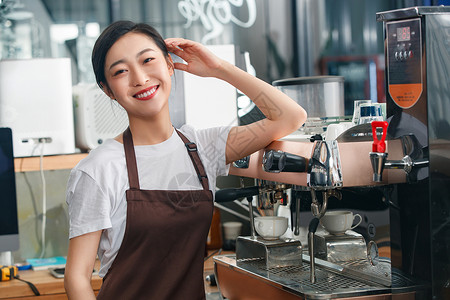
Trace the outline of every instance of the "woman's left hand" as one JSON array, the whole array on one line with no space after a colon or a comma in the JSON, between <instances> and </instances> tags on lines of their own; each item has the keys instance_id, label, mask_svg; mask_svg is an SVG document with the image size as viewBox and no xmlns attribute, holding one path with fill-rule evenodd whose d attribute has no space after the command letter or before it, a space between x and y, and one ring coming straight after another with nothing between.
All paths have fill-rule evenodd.
<instances>
[{"instance_id":1,"label":"woman's left hand","mask_svg":"<svg viewBox=\"0 0 450 300\"><path fill-rule=\"evenodd\" d=\"M177 69L188 72L201 77L217 77L224 62L223 60L219 58L201 44L190 40L179 38L170 38L165 40L168 50L183 59L186 63L174 63L175 70Z\"/></svg>"}]
</instances>

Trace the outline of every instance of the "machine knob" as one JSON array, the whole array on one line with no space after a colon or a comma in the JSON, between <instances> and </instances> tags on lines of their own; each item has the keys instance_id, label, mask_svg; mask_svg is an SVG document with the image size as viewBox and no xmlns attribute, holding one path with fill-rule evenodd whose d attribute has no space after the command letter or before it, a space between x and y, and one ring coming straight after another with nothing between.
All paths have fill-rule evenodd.
<instances>
[{"instance_id":1,"label":"machine knob","mask_svg":"<svg viewBox=\"0 0 450 300\"><path fill-rule=\"evenodd\" d=\"M271 150L266 152L265 152L263 160L263 167L266 172L271 172L275 173L282 172L307 172L307 162L306 158L296 155L277 150Z\"/></svg>"},{"instance_id":2,"label":"machine knob","mask_svg":"<svg viewBox=\"0 0 450 300\"><path fill-rule=\"evenodd\" d=\"M307 162L306 158L296 155L288 153L285 153L286 157L284 163L284 165L282 171L285 172L296 172L300 173L308 171L307 170Z\"/></svg>"},{"instance_id":3,"label":"machine knob","mask_svg":"<svg viewBox=\"0 0 450 300\"><path fill-rule=\"evenodd\" d=\"M408 59L408 51L404 51L403 56L405 60Z\"/></svg>"},{"instance_id":4,"label":"machine knob","mask_svg":"<svg viewBox=\"0 0 450 300\"><path fill-rule=\"evenodd\" d=\"M263 167L264 171L268 172L277 173L282 171L283 166L286 155L283 151L271 150L264 152L263 161Z\"/></svg>"}]
</instances>

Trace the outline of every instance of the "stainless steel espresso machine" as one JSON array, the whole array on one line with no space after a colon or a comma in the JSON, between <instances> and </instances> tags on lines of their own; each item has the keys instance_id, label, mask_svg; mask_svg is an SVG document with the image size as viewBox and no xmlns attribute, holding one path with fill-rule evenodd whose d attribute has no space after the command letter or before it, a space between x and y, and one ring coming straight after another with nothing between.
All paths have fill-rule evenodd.
<instances>
[{"instance_id":1,"label":"stainless steel espresso machine","mask_svg":"<svg viewBox=\"0 0 450 300\"><path fill-rule=\"evenodd\" d=\"M384 23L385 37L387 121L350 127L334 140L321 140L319 136L308 141L278 140L267 147L233 164L229 174L256 179L257 186L218 191L215 201L257 195L259 210L290 202L292 228L295 233L306 213L308 230L306 243L294 238L283 238L267 241L255 235L237 238L235 255L214 256L215 273L221 295L227 299L450 299L450 7L418 7L377 13L377 20ZM334 209L352 210L362 215L361 225L338 236L320 229L319 222L325 212Z\"/></svg>"}]
</instances>

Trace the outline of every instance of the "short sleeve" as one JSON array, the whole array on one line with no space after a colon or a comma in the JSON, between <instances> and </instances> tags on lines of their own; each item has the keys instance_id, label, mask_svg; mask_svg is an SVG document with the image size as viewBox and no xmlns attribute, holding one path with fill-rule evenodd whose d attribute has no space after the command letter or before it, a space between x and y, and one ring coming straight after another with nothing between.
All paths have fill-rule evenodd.
<instances>
[{"instance_id":1,"label":"short sleeve","mask_svg":"<svg viewBox=\"0 0 450 300\"><path fill-rule=\"evenodd\" d=\"M218 158L217 163L217 176L227 176L229 171L230 165L231 164L226 164L226 144L231 126L226 126L228 127L219 127L218 130L218 134L216 146Z\"/></svg>"},{"instance_id":2,"label":"short sleeve","mask_svg":"<svg viewBox=\"0 0 450 300\"><path fill-rule=\"evenodd\" d=\"M229 167L226 163L226 144L231 126L224 126L222 127L216 127L204 129L197 130L198 139L202 149L201 154L203 159L206 159L211 165L212 172L217 176L228 176Z\"/></svg>"},{"instance_id":3,"label":"short sleeve","mask_svg":"<svg viewBox=\"0 0 450 300\"><path fill-rule=\"evenodd\" d=\"M69 235L69 239L84 234L112 227L110 215L111 207L110 201L95 180L85 172L77 169L73 169L69 177L66 195L66 200L68 207L70 224Z\"/></svg>"}]
</instances>

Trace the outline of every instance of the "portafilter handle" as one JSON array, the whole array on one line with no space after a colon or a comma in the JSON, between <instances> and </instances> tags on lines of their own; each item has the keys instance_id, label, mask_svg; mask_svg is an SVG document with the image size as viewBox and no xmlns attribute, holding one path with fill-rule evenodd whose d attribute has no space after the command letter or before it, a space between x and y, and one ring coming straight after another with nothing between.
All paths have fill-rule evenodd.
<instances>
[{"instance_id":1,"label":"portafilter handle","mask_svg":"<svg viewBox=\"0 0 450 300\"><path fill-rule=\"evenodd\" d=\"M215 201L219 203L233 201L237 199L247 197L251 197L259 194L259 187L257 186L252 186L254 187L238 188L231 188L221 189L215 192Z\"/></svg>"},{"instance_id":2,"label":"portafilter handle","mask_svg":"<svg viewBox=\"0 0 450 300\"><path fill-rule=\"evenodd\" d=\"M249 211L252 239L256 239L256 235L254 227L254 220L252 202L254 194L258 196L260 189L257 185L252 187L240 188L231 188L223 189L216 191L215 196L215 201L219 203L224 202L228 202L233 201L240 198L246 197L248 201Z\"/></svg>"}]
</instances>

